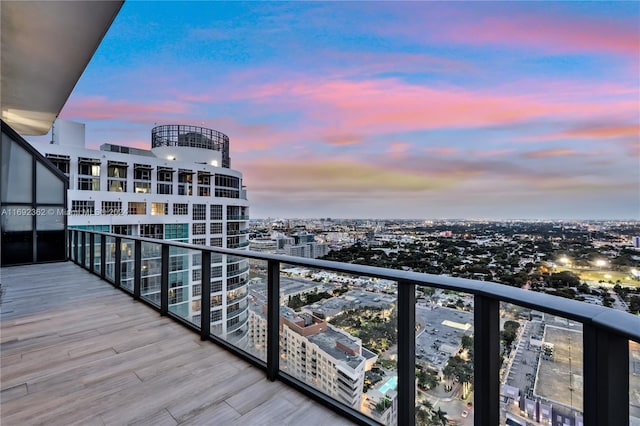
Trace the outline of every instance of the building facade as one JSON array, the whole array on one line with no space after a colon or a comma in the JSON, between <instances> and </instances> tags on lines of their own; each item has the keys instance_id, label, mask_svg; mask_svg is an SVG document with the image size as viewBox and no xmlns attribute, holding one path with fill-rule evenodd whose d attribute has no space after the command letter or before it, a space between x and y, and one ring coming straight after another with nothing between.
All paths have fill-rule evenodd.
<instances>
[{"instance_id":1,"label":"building facade","mask_svg":"<svg viewBox=\"0 0 640 426\"><path fill-rule=\"evenodd\" d=\"M281 369L296 378L316 388L339 401L356 409L360 409L362 400L366 361L362 353L361 341L345 332L308 313L298 313L286 306L280 306L280 340L281 356L280 365ZM262 311L258 309L250 310L248 350L260 357L266 357L266 306Z\"/></svg>"},{"instance_id":2,"label":"building facade","mask_svg":"<svg viewBox=\"0 0 640 426\"><path fill-rule=\"evenodd\" d=\"M155 127L152 131L151 149L147 150L104 143L99 150L87 149L84 143L84 124L56 121L51 144L32 144L70 179L66 205L68 227L161 239L218 247L243 249L248 246L249 205L240 172L230 168L228 136L214 130L195 126L173 125ZM211 269L211 332L227 338L242 338L246 335L248 262L243 258L213 254ZM170 254L170 291L169 310L197 324L200 320L201 290L201 258L185 249L172 248ZM152 300L159 297L160 275L160 255L158 246L143 245L143 295ZM129 259L131 248L125 246L122 255L130 270L122 270L122 285L126 287L133 278L133 258Z\"/></svg>"}]
</instances>

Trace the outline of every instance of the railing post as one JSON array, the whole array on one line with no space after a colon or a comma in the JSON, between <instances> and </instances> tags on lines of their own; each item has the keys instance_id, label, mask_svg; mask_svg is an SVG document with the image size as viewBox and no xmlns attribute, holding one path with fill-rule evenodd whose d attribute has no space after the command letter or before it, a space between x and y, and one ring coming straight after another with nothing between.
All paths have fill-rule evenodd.
<instances>
[{"instance_id":1,"label":"railing post","mask_svg":"<svg viewBox=\"0 0 640 426\"><path fill-rule=\"evenodd\" d=\"M134 277L133 294L135 300L139 300L141 291L142 267L142 253L141 255L142 242L139 240L134 240Z\"/></svg>"},{"instance_id":2,"label":"railing post","mask_svg":"<svg viewBox=\"0 0 640 426\"><path fill-rule=\"evenodd\" d=\"M170 246L166 244L162 244L161 249L161 285L160 312L162 316L167 315L168 311L168 304L169 278L169 274Z\"/></svg>"},{"instance_id":3,"label":"railing post","mask_svg":"<svg viewBox=\"0 0 640 426\"><path fill-rule=\"evenodd\" d=\"M201 257L201 325L200 323L201 331L201 340L207 340L210 335L211 299L211 252L203 249Z\"/></svg>"},{"instance_id":4,"label":"railing post","mask_svg":"<svg viewBox=\"0 0 640 426\"><path fill-rule=\"evenodd\" d=\"M81 234L81 245L82 249L81 256L81 264L83 268L87 269L86 264L86 231L82 231Z\"/></svg>"},{"instance_id":5,"label":"railing post","mask_svg":"<svg viewBox=\"0 0 640 426\"><path fill-rule=\"evenodd\" d=\"M74 242L74 261L77 265L79 262L79 235L78 230L73 230L74 238L73 240Z\"/></svg>"},{"instance_id":6,"label":"railing post","mask_svg":"<svg viewBox=\"0 0 640 426\"><path fill-rule=\"evenodd\" d=\"M115 237L115 253L114 276L114 287L120 287L121 283L121 237Z\"/></svg>"},{"instance_id":7,"label":"railing post","mask_svg":"<svg viewBox=\"0 0 640 426\"><path fill-rule=\"evenodd\" d=\"M106 280L106 236L102 234L100 241L100 251L101 255L100 262L100 276L102 280Z\"/></svg>"},{"instance_id":8,"label":"railing post","mask_svg":"<svg viewBox=\"0 0 640 426\"><path fill-rule=\"evenodd\" d=\"M499 424L499 411L500 407L499 394L500 346L499 301L482 296L476 295L474 299L474 408L474 425L479 426Z\"/></svg>"},{"instance_id":9,"label":"railing post","mask_svg":"<svg viewBox=\"0 0 640 426\"><path fill-rule=\"evenodd\" d=\"M94 244L95 246L95 235L92 231L89 235L89 271L94 272L94 267L95 249Z\"/></svg>"},{"instance_id":10,"label":"railing post","mask_svg":"<svg viewBox=\"0 0 640 426\"><path fill-rule=\"evenodd\" d=\"M277 261L268 260L268 277L267 291L268 295L267 326L267 378L271 381L276 381L279 370L279 356L280 352L279 339L280 330L279 329L280 307L280 263Z\"/></svg>"},{"instance_id":11,"label":"railing post","mask_svg":"<svg viewBox=\"0 0 640 426\"><path fill-rule=\"evenodd\" d=\"M584 324L583 328L584 398L584 417L586 425L624 425L629 424L629 347L628 340L589 324Z\"/></svg>"},{"instance_id":12,"label":"railing post","mask_svg":"<svg viewBox=\"0 0 640 426\"><path fill-rule=\"evenodd\" d=\"M397 325L398 341L397 347L398 359L397 367L398 377L398 417L397 421L399 425L415 425L415 347L415 286L410 282L399 281L397 285L398 291L398 321Z\"/></svg>"},{"instance_id":13,"label":"railing post","mask_svg":"<svg viewBox=\"0 0 640 426\"><path fill-rule=\"evenodd\" d=\"M73 236L72 233L73 232L71 229L67 229L66 235L67 247L67 252L68 260L73 260L72 257Z\"/></svg>"}]
</instances>

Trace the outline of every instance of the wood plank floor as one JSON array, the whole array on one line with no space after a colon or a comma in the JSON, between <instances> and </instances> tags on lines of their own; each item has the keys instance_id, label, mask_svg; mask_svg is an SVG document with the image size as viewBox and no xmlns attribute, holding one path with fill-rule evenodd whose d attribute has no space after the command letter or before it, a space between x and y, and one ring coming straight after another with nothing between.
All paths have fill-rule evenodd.
<instances>
[{"instance_id":1,"label":"wood plank floor","mask_svg":"<svg viewBox=\"0 0 640 426\"><path fill-rule=\"evenodd\" d=\"M130 297L74 264L68 262L4 268L0 269L1 297L0 423L4 426L23 425L297 425L346 425L351 423L282 383L267 381L263 372L210 342L200 342L199 336Z\"/></svg>"}]
</instances>

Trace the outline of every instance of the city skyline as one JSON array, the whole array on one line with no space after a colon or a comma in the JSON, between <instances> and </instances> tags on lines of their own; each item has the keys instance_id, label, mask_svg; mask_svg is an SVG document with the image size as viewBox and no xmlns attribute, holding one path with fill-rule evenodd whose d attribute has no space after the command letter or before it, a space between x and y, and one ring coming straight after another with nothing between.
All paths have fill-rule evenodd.
<instances>
[{"instance_id":1,"label":"city skyline","mask_svg":"<svg viewBox=\"0 0 640 426\"><path fill-rule=\"evenodd\" d=\"M87 123L87 143L94 148L105 142L149 149L149 130L156 124L185 123L214 128L231 136L231 167L243 171L254 217L474 218L571 219L634 219L640 212L640 129L639 125L640 5L636 3L309 3L126 2L63 109L60 118Z\"/></svg>"}]
</instances>

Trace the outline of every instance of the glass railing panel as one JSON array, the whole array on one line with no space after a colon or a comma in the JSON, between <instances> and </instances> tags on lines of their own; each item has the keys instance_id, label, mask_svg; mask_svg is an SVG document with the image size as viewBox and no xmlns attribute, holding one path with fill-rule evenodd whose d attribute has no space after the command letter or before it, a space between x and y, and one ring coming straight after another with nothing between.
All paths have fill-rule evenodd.
<instances>
[{"instance_id":1,"label":"glass railing panel","mask_svg":"<svg viewBox=\"0 0 640 426\"><path fill-rule=\"evenodd\" d=\"M111 282L115 282L115 254L116 250L115 237L105 236L105 269L106 267L105 276L106 280Z\"/></svg>"},{"instance_id":2,"label":"glass railing panel","mask_svg":"<svg viewBox=\"0 0 640 426\"><path fill-rule=\"evenodd\" d=\"M70 242L71 246L71 259L76 262L78 261L77 257L76 256L76 249L78 246L78 242L79 238L77 232L71 232Z\"/></svg>"},{"instance_id":3,"label":"glass railing panel","mask_svg":"<svg viewBox=\"0 0 640 426\"><path fill-rule=\"evenodd\" d=\"M84 259L84 266L88 269L92 268L91 267L91 258L90 251L91 247L90 242L90 237L89 233L85 233L85 237L84 250L85 254Z\"/></svg>"},{"instance_id":4,"label":"glass railing panel","mask_svg":"<svg viewBox=\"0 0 640 426\"><path fill-rule=\"evenodd\" d=\"M268 295L267 290L267 262L261 260L247 259L244 265L240 265L241 269L246 265L248 271L246 274L248 281L246 288L248 295L247 301L248 305L248 311L246 349L247 352L263 361L267 362L267 315L268 311L267 302ZM233 262L242 258L235 256L227 256ZM230 290L231 293L237 290ZM238 293L243 294L242 290Z\"/></svg>"},{"instance_id":5,"label":"glass railing panel","mask_svg":"<svg viewBox=\"0 0 640 426\"><path fill-rule=\"evenodd\" d=\"M126 238L122 238L120 243L121 257L121 277L121 287L129 292L133 293L134 287L134 241Z\"/></svg>"},{"instance_id":6,"label":"glass railing panel","mask_svg":"<svg viewBox=\"0 0 640 426\"><path fill-rule=\"evenodd\" d=\"M210 307L210 333L230 343L239 349L266 361L266 309L266 291L252 296L249 285L251 273L257 282L263 283L266 290L266 262L260 261L251 268L250 259L242 257L212 253L210 270L211 282Z\"/></svg>"},{"instance_id":7,"label":"glass railing panel","mask_svg":"<svg viewBox=\"0 0 640 426\"><path fill-rule=\"evenodd\" d=\"M397 286L395 282L326 271L283 265L280 279L281 301L280 370L308 384L337 401L356 410L384 424L396 424L398 407L397 398Z\"/></svg>"},{"instance_id":8,"label":"glass railing panel","mask_svg":"<svg viewBox=\"0 0 640 426\"><path fill-rule=\"evenodd\" d=\"M140 296L144 299L156 306L160 306L160 299L162 262L161 255L161 243L141 242L141 275Z\"/></svg>"},{"instance_id":9,"label":"glass railing panel","mask_svg":"<svg viewBox=\"0 0 640 426\"><path fill-rule=\"evenodd\" d=\"M501 355L502 359L500 396L504 402L501 406L501 421L532 422L543 424L579 424L583 419L583 328L581 323L565 318L543 313L508 303L500 303L500 321Z\"/></svg>"},{"instance_id":10,"label":"glass railing panel","mask_svg":"<svg viewBox=\"0 0 640 426\"><path fill-rule=\"evenodd\" d=\"M417 286L416 291L416 400L416 425L445 424L474 425L474 329L473 296L465 293L447 291L425 286Z\"/></svg>"},{"instance_id":11,"label":"glass railing panel","mask_svg":"<svg viewBox=\"0 0 640 426\"><path fill-rule=\"evenodd\" d=\"M200 301L192 296L194 289L194 282L200 282L193 279L196 278L194 271L200 271L192 266L193 258L193 254L200 251L176 247L169 247L168 308L170 313L183 319L188 321L192 321L194 316L200 313Z\"/></svg>"},{"instance_id":12,"label":"glass railing panel","mask_svg":"<svg viewBox=\"0 0 640 426\"><path fill-rule=\"evenodd\" d=\"M93 263L92 268L93 271L98 273L100 272L101 264L102 253L101 252L101 242L102 236L97 234L95 235L94 236L94 257L92 261Z\"/></svg>"},{"instance_id":13,"label":"glass railing panel","mask_svg":"<svg viewBox=\"0 0 640 426\"><path fill-rule=\"evenodd\" d=\"M629 387L630 391L629 398L629 413L630 417L629 422L630 425L640 425L640 343L632 341L629 341Z\"/></svg>"}]
</instances>

